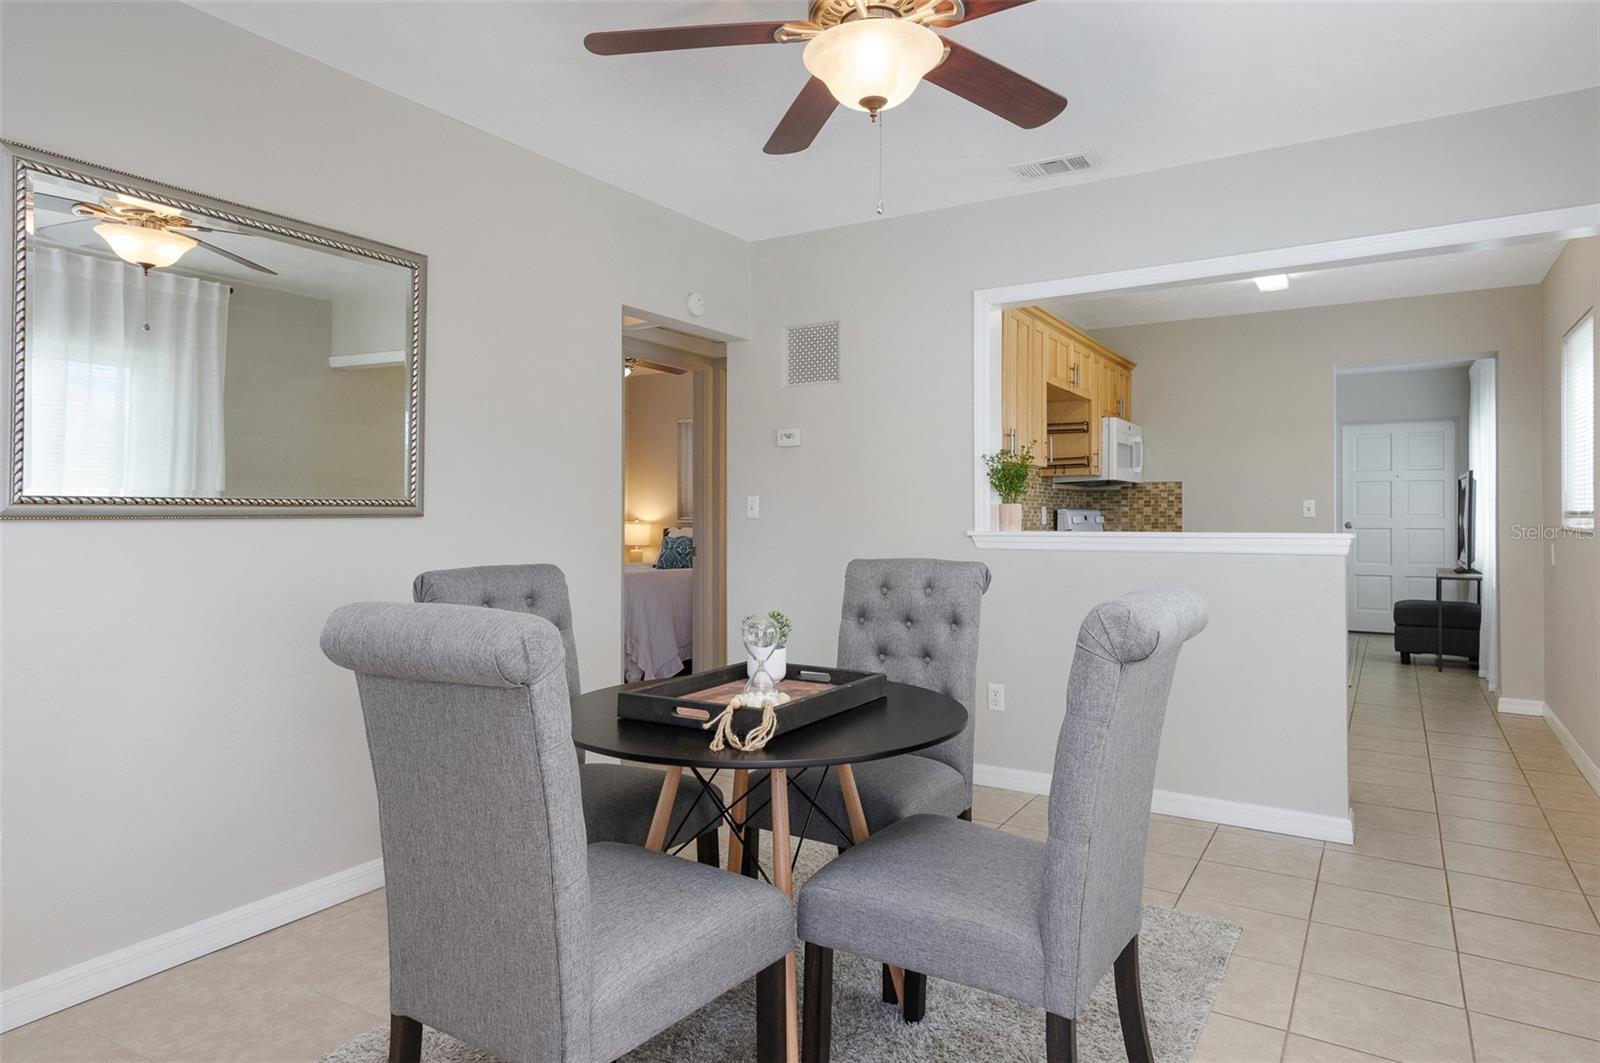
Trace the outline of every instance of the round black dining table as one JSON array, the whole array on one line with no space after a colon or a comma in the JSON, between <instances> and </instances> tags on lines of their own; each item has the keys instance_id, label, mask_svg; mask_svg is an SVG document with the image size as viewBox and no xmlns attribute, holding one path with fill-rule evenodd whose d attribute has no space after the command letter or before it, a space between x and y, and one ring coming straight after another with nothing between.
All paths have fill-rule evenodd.
<instances>
[{"instance_id":1,"label":"round black dining table","mask_svg":"<svg viewBox=\"0 0 1600 1063\"><path fill-rule=\"evenodd\" d=\"M670 821L684 770L689 770L703 789L698 801L709 800L729 830L728 871L761 875L749 822L770 804L774 854L770 882L793 897L792 873L799 851L786 859L791 843L789 796L791 789L840 834L859 844L869 836L852 765L925 749L958 735L967 725L968 711L953 697L912 685L888 682L884 697L786 733L781 727L764 748L749 752L728 748L713 753L708 730L617 717L617 693L646 684L607 687L572 698L572 738L579 749L624 760L666 765L662 787L645 845L660 852L678 842L683 822L669 833ZM840 825L814 801L830 769L838 775L849 825ZM788 1058L793 1062L797 1053L795 954L789 953L786 978ZM733 770L732 796L726 799L714 782L717 771ZM750 771L766 772L768 795L764 800L749 786ZM897 994L904 998L901 971L890 969ZM810 771L821 775L810 791L800 781Z\"/></svg>"}]
</instances>

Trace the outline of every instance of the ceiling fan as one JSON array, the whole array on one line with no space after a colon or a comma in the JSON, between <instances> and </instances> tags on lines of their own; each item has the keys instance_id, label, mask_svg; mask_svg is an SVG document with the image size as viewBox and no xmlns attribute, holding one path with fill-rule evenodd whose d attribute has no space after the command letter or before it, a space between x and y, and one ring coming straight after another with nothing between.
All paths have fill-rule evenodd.
<instances>
[{"instance_id":1,"label":"ceiling fan","mask_svg":"<svg viewBox=\"0 0 1600 1063\"><path fill-rule=\"evenodd\" d=\"M40 232L96 221L95 231L121 259L141 267L144 271L173 265L186 253L197 246L250 269L275 276L276 271L200 238L195 233L222 233L241 236L253 236L249 232L203 226L190 221L180 210L122 194L105 197L97 204L39 192L31 192L32 205L56 212L75 214L74 220L46 225L36 231Z\"/></svg>"},{"instance_id":2,"label":"ceiling fan","mask_svg":"<svg viewBox=\"0 0 1600 1063\"><path fill-rule=\"evenodd\" d=\"M809 147L838 104L876 116L905 100L924 79L1026 129L1036 128L1058 116L1068 103L1063 96L934 32L932 27L953 26L1031 2L1023 0L812 0L807 21L733 23L589 33L584 46L594 54L613 55L724 46L806 42L802 61L812 75L763 148L767 154L790 154Z\"/></svg>"}]
</instances>

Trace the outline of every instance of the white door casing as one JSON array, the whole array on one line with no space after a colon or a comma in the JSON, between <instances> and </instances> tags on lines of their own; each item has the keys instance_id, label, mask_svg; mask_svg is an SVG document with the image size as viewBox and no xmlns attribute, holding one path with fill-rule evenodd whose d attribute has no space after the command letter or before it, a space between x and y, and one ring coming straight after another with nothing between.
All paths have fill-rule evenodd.
<instances>
[{"instance_id":1,"label":"white door casing","mask_svg":"<svg viewBox=\"0 0 1600 1063\"><path fill-rule=\"evenodd\" d=\"M1347 621L1351 631L1393 633L1393 603L1410 598L1434 599L1436 568L1453 565L1456 559L1454 514L1457 471L1456 426L1452 421L1341 425L1340 527L1356 537L1347 561Z\"/></svg>"}]
</instances>

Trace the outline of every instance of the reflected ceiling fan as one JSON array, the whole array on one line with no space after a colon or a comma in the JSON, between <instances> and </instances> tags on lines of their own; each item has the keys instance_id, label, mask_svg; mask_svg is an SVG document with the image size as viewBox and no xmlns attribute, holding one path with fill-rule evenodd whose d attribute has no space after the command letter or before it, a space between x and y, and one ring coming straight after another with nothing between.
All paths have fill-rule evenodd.
<instances>
[{"instance_id":1,"label":"reflected ceiling fan","mask_svg":"<svg viewBox=\"0 0 1600 1063\"><path fill-rule=\"evenodd\" d=\"M180 210L122 194L105 197L97 204L39 192L31 192L33 206L76 216L74 220L42 226L37 233L98 220L94 230L121 259L141 267L147 274L150 269L172 266L189 250L199 247L253 270L275 276L276 271L194 235L202 233L250 236L254 234L238 230L214 228L193 223Z\"/></svg>"},{"instance_id":2,"label":"reflected ceiling fan","mask_svg":"<svg viewBox=\"0 0 1600 1063\"><path fill-rule=\"evenodd\" d=\"M731 23L589 33L584 46L594 54L613 55L726 46L805 42L803 62L812 75L763 148L767 154L789 154L808 148L839 103L877 118L881 112L904 101L924 79L1026 129L1036 128L1058 116L1067 105L1067 99L1006 67L935 33L932 28L953 26L1031 2L1021 0L812 0L807 21Z\"/></svg>"}]
</instances>

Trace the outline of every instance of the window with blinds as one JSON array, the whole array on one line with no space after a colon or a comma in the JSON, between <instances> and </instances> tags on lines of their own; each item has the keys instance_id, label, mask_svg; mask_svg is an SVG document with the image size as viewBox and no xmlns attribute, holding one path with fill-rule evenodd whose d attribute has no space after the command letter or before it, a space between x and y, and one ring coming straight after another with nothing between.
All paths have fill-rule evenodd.
<instances>
[{"instance_id":1,"label":"window with blinds","mask_svg":"<svg viewBox=\"0 0 1600 1063\"><path fill-rule=\"evenodd\" d=\"M1595 417L1594 320L1592 310L1563 338L1561 376L1561 490L1563 527L1593 531L1595 502Z\"/></svg>"},{"instance_id":2,"label":"window with blinds","mask_svg":"<svg viewBox=\"0 0 1600 1063\"><path fill-rule=\"evenodd\" d=\"M695 497L695 444L694 421L681 419L677 424L677 481L678 519L679 523L692 523L694 519Z\"/></svg>"}]
</instances>

